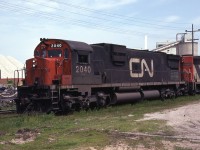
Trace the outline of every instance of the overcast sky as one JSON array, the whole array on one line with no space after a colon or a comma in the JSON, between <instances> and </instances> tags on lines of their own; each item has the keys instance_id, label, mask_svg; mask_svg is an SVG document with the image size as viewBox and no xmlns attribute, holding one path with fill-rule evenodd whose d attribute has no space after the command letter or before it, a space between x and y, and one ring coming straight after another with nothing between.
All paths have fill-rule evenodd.
<instances>
[{"instance_id":1,"label":"overcast sky","mask_svg":"<svg viewBox=\"0 0 200 150\"><path fill-rule=\"evenodd\" d=\"M0 54L7 56L12 56L24 63L26 59L33 57L33 51L39 42L40 38L53 38L71 40L86 42L90 44L95 43L112 43L125 45L130 48L144 49L144 38L146 34L148 37L148 48L151 49L155 48L156 42L175 41L176 33L185 32L185 30L191 30L191 25L193 22L195 30L200 28L200 0L118 0L48 0L0 0L0 34ZM195 33L195 38L200 38L200 33Z\"/></svg>"}]
</instances>

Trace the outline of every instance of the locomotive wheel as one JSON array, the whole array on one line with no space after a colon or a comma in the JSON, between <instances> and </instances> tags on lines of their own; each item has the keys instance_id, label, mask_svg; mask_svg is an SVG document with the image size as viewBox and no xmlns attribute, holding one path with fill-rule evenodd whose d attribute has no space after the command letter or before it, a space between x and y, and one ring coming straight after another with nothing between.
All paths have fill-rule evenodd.
<instances>
[{"instance_id":1,"label":"locomotive wheel","mask_svg":"<svg viewBox=\"0 0 200 150\"><path fill-rule=\"evenodd\" d=\"M176 95L174 91L171 91L170 95L170 99L174 100L176 97Z\"/></svg>"},{"instance_id":2,"label":"locomotive wheel","mask_svg":"<svg viewBox=\"0 0 200 150\"><path fill-rule=\"evenodd\" d=\"M97 108L97 106L98 106L96 102L92 102L92 104L91 102L89 107L91 110L95 110L93 109Z\"/></svg>"},{"instance_id":3,"label":"locomotive wheel","mask_svg":"<svg viewBox=\"0 0 200 150\"><path fill-rule=\"evenodd\" d=\"M23 113L25 109L24 108L22 104L21 105L19 99L15 99L16 106L16 110L18 114L19 114Z\"/></svg>"},{"instance_id":4,"label":"locomotive wheel","mask_svg":"<svg viewBox=\"0 0 200 150\"><path fill-rule=\"evenodd\" d=\"M189 92L189 95L193 95L192 96L196 95L196 91L194 90L193 90Z\"/></svg>"},{"instance_id":5,"label":"locomotive wheel","mask_svg":"<svg viewBox=\"0 0 200 150\"><path fill-rule=\"evenodd\" d=\"M61 105L62 110L61 111L63 115L66 115L70 113L70 112L74 112L73 111L71 108L71 103L70 102L66 102L62 100Z\"/></svg>"},{"instance_id":6,"label":"locomotive wheel","mask_svg":"<svg viewBox=\"0 0 200 150\"><path fill-rule=\"evenodd\" d=\"M166 97L165 91L161 90L160 93L161 101L163 101L167 98Z\"/></svg>"}]
</instances>

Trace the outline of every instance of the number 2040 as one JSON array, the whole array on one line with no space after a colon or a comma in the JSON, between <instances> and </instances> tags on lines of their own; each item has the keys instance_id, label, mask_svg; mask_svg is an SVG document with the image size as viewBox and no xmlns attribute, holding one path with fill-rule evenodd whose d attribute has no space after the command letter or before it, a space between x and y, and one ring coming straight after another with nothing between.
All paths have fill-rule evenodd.
<instances>
[{"instance_id":1,"label":"number 2040","mask_svg":"<svg viewBox=\"0 0 200 150\"><path fill-rule=\"evenodd\" d=\"M76 66L76 73L91 73L91 67L89 66Z\"/></svg>"}]
</instances>

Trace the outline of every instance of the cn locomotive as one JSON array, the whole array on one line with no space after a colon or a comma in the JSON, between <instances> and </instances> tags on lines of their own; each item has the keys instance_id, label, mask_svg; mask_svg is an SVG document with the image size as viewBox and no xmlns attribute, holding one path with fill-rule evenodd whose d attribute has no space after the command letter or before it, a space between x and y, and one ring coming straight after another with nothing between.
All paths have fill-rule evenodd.
<instances>
[{"instance_id":1,"label":"cn locomotive","mask_svg":"<svg viewBox=\"0 0 200 150\"><path fill-rule=\"evenodd\" d=\"M126 103L131 103L142 100L159 98L164 99L169 98L173 98L180 95L188 94L193 94L198 91L200 84L199 80L200 70L200 57L189 56L182 56L144 50L129 49L122 45L102 43L90 45L82 42L57 39L40 39L40 44L34 49L34 58L28 59L26 62L25 77L23 81L23 85L17 87L18 97L15 99L17 111L19 113L35 111L60 113L65 114L74 111L85 110L104 107L117 104Z\"/></svg>"}]
</instances>

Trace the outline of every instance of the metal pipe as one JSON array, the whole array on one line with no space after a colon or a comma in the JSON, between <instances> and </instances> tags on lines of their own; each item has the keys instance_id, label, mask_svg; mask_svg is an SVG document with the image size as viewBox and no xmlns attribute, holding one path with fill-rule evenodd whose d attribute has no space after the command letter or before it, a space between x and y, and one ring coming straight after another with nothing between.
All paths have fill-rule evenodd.
<instances>
[{"instance_id":1,"label":"metal pipe","mask_svg":"<svg viewBox=\"0 0 200 150\"><path fill-rule=\"evenodd\" d=\"M155 99L160 97L160 92L157 90L150 90L146 91L142 91L143 95L143 99Z\"/></svg>"},{"instance_id":2,"label":"metal pipe","mask_svg":"<svg viewBox=\"0 0 200 150\"><path fill-rule=\"evenodd\" d=\"M138 100L141 100L142 98L141 93L139 92L135 92L131 93L114 93L113 98L112 104L118 104L123 103L134 102Z\"/></svg>"}]
</instances>

